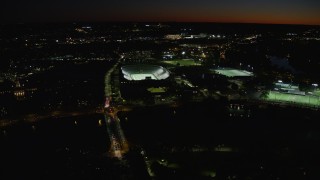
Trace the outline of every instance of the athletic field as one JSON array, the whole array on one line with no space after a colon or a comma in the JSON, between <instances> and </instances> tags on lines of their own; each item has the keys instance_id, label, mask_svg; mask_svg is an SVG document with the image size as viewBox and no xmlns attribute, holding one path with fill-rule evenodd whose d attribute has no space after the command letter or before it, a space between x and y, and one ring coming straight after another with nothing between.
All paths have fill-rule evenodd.
<instances>
[{"instance_id":1,"label":"athletic field","mask_svg":"<svg viewBox=\"0 0 320 180\"><path fill-rule=\"evenodd\" d=\"M217 73L218 74L219 74L229 77L248 77L253 76L253 73L243 70L234 69L230 68L220 68L218 69L214 69L213 71Z\"/></svg>"},{"instance_id":2,"label":"athletic field","mask_svg":"<svg viewBox=\"0 0 320 180\"><path fill-rule=\"evenodd\" d=\"M313 94L317 96L320 96L320 90L315 90L317 91L313 91Z\"/></svg>"},{"instance_id":3,"label":"athletic field","mask_svg":"<svg viewBox=\"0 0 320 180\"><path fill-rule=\"evenodd\" d=\"M283 93L275 91L270 91L267 98L266 99L267 101L282 102L296 104L312 106L320 106L320 97L318 96L308 95L302 96L304 95L298 95Z\"/></svg>"}]
</instances>

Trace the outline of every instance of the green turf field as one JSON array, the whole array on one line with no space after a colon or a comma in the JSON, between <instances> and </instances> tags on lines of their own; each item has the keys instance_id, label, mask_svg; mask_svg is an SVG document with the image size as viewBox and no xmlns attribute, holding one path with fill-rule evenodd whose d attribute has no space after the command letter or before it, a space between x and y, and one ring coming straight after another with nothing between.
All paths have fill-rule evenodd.
<instances>
[{"instance_id":1,"label":"green turf field","mask_svg":"<svg viewBox=\"0 0 320 180\"><path fill-rule=\"evenodd\" d=\"M320 96L320 90L317 90L313 92L314 95L319 96Z\"/></svg>"},{"instance_id":2,"label":"green turf field","mask_svg":"<svg viewBox=\"0 0 320 180\"><path fill-rule=\"evenodd\" d=\"M166 89L161 87L157 88L151 87L153 88L148 88L147 90L152 93L162 93L166 92Z\"/></svg>"},{"instance_id":3,"label":"green turf field","mask_svg":"<svg viewBox=\"0 0 320 180\"><path fill-rule=\"evenodd\" d=\"M320 97L309 95L304 95L306 96L300 95L288 94L274 91L270 91L266 100L270 101L279 102L283 102L297 104L315 106L320 106Z\"/></svg>"},{"instance_id":4,"label":"green turf field","mask_svg":"<svg viewBox=\"0 0 320 180\"><path fill-rule=\"evenodd\" d=\"M163 61L165 63L171 65L177 65L179 64L181 66L198 66L202 64L198 62L196 62L192 59L175 59L171 60Z\"/></svg>"},{"instance_id":5,"label":"green turf field","mask_svg":"<svg viewBox=\"0 0 320 180\"><path fill-rule=\"evenodd\" d=\"M219 69L214 69L214 73L215 72L219 74L221 74L228 77L247 77L252 76L254 75L250 72L243 70L234 69L230 68L223 68Z\"/></svg>"}]
</instances>

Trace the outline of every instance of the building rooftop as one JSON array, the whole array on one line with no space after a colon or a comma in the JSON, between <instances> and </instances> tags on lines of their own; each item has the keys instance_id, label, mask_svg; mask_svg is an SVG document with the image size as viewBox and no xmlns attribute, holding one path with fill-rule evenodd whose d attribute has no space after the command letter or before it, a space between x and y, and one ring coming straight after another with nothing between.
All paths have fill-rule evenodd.
<instances>
[{"instance_id":1,"label":"building rooftop","mask_svg":"<svg viewBox=\"0 0 320 180\"><path fill-rule=\"evenodd\" d=\"M122 72L125 79L129 80L133 80L135 81L151 79L152 80L162 80L168 78L170 75L168 70L161 66L153 65L127 65L122 67L121 68Z\"/></svg>"}]
</instances>

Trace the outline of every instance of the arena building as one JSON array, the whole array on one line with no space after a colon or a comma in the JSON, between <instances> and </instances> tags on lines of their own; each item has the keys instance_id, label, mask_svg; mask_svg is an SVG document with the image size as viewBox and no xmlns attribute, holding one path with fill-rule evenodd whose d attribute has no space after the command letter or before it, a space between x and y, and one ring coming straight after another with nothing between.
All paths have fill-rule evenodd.
<instances>
[{"instance_id":1,"label":"arena building","mask_svg":"<svg viewBox=\"0 0 320 180\"><path fill-rule=\"evenodd\" d=\"M121 69L123 76L126 80L132 81L151 80L162 80L167 79L170 75L170 74L168 70L161 66L153 65L128 65L121 67Z\"/></svg>"}]
</instances>

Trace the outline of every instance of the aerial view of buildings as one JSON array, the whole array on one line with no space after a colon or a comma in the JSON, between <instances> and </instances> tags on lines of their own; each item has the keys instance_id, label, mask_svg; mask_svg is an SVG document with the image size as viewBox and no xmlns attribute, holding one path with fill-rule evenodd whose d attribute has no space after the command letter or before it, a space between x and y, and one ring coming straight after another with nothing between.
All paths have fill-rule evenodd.
<instances>
[{"instance_id":1,"label":"aerial view of buildings","mask_svg":"<svg viewBox=\"0 0 320 180\"><path fill-rule=\"evenodd\" d=\"M261 2L248 6L230 0L236 5L214 2L217 7L209 8L212 2L202 1L191 11L189 1L180 6L173 1L166 15L159 13L168 2L150 3L147 12L145 2L124 2L129 8L114 2L108 2L114 9L101 2L82 0L75 8L66 2L58 5L47 2L40 4L32 2L24 7L33 10L24 17L22 5L9 4L1 11L8 16L0 20L0 160L1 164L0 179L195 179L253 179L320 179L320 132L318 127L320 116L320 13L315 10L320 4L314 1L294 2L285 9L286 16L272 9L283 6L275 2ZM246 10L250 10L251 16L247 16ZM256 11L265 6L263 12ZM23 14L12 14L18 10ZM224 16L228 11L230 16ZM124 9L124 13L117 12Z\"/></svg>"}]
</instances>

